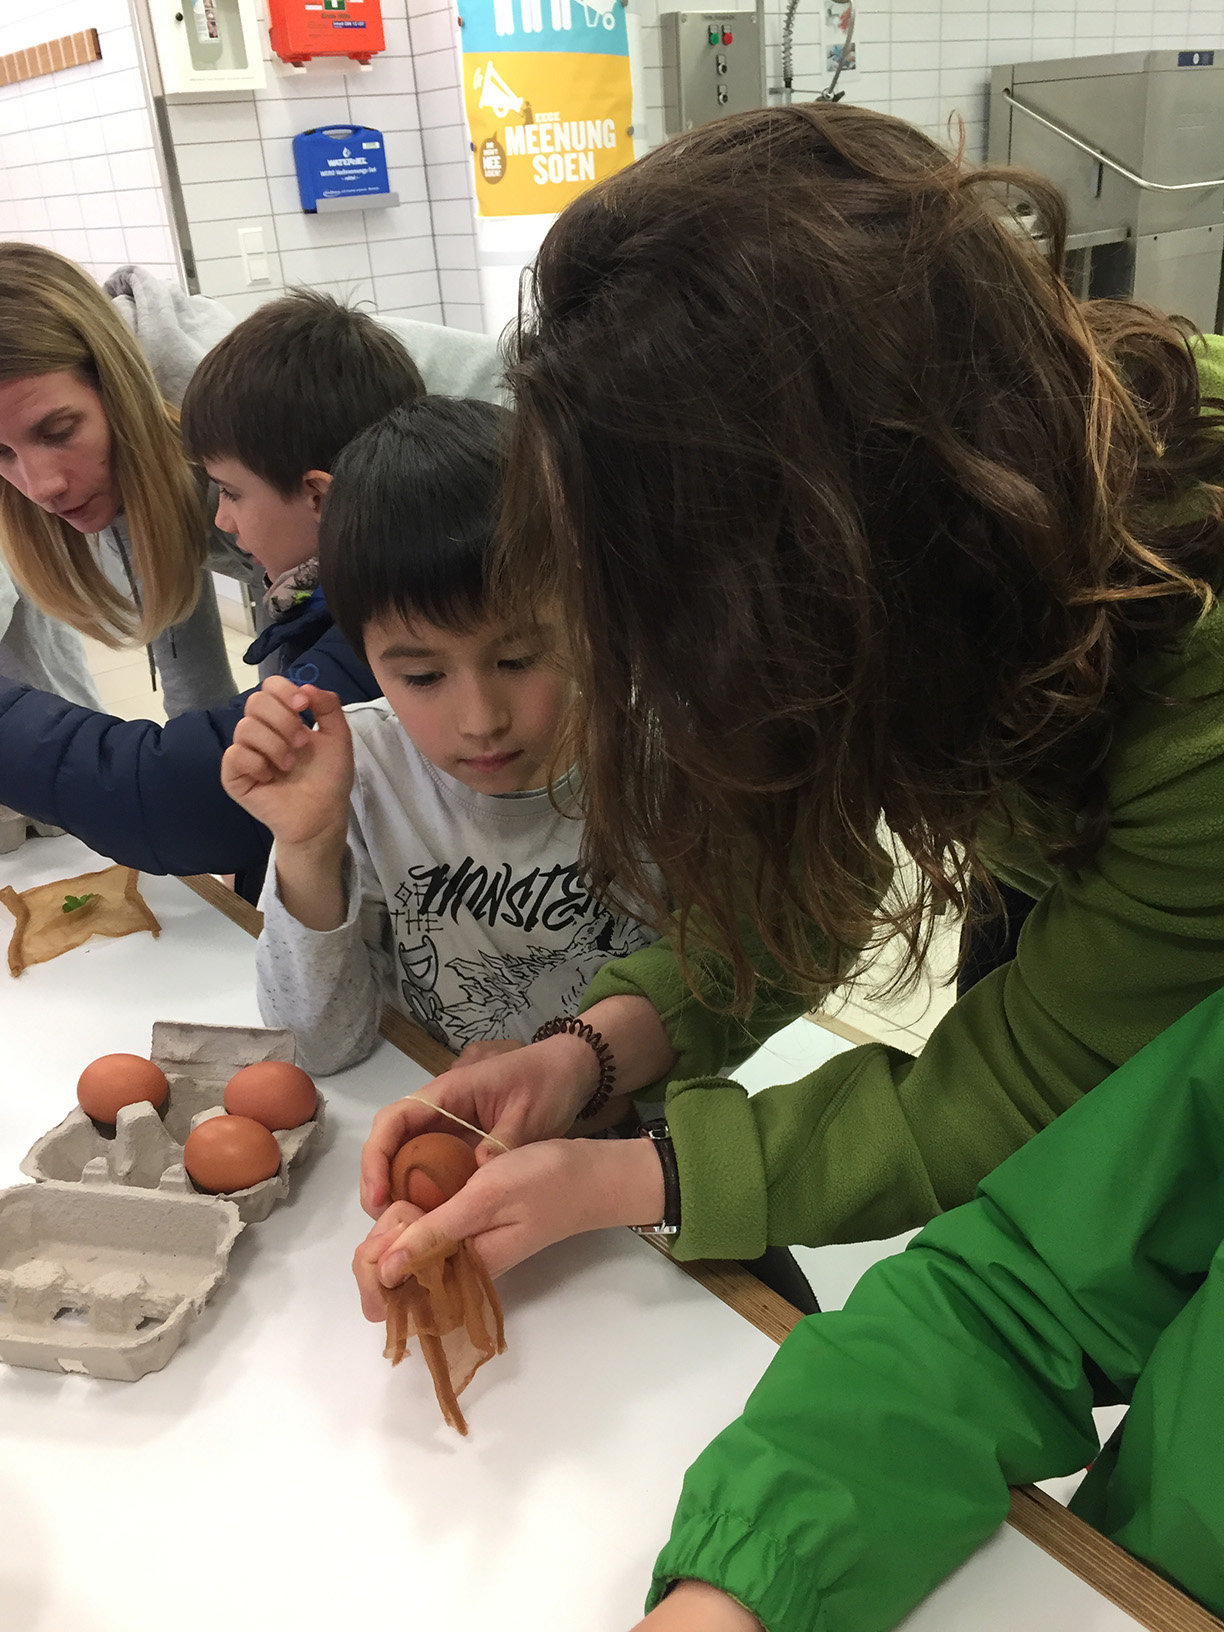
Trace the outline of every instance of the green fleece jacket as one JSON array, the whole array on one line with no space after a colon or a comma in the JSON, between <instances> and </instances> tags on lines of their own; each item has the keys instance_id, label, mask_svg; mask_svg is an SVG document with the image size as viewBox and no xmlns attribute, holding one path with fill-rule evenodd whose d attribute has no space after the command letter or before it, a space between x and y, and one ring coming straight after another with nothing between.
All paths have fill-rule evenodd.
<instances>
[{"instance_id":1,"label":"green fleece jacket","mask_svg":"<svg viewBox=\"0 0 1224 1632\"><path fill-rule=\"evenodd\" d=\"M750 1608L769 1632L879 1632L894 1625L992 1533L1007 1512L1009 1485L1073 1473L1096 1458L1072 1505L1081 1517L1224 1615L1224 1388L1224 991L1206 1000L1013 1156L984 1182L977 1199L930 1224L905 1251L868 1271L840 1313L810 1317L795 1328L736 1420L689 1469L669 1543L657 1562L651 1603L681 1577L708 1580ZM1095 1363L1114 1398L1131 1402L1121 1430L1098 1456L1086 1359Z\"/></svg>"},{"instance_id":2,"label":"green fleece jacket","mask_svg":"<svg viewBox=\"0 0 1224 1632\"><path fill-rule=\"evenodd\" d=\"M602 969L583 998L584 1009L613 994L644 995L656 1006L679 1058L663 1085L682 1186L682 1228L673 1248L681 1258L751 1258L770 1244L817 1244L888 1237L969 1199L983 1176L1224 981L1224 605L1216 605L1176 649L1144 659L1134 678L1157 697L1137 702L1120 724L1105 768L1111 815L1110 833L1090 865L1071 873L1050 866L1036 841L983 835L984 859L1000 877L1038 900L1021 933L1016 957L963 997L933 1033L918 1059L880 1044L849 1049L803 1080L749 1095L716 1072L741 1062L754 1046L801 1011L801 1003L768 982L748 1023L730 1021L687 988L668 939ZM1205 393L1224 395L1224 341L1209 336L1199 360ZM713 979L701 995L721 996Z\"/></svg>"}]
</instances>

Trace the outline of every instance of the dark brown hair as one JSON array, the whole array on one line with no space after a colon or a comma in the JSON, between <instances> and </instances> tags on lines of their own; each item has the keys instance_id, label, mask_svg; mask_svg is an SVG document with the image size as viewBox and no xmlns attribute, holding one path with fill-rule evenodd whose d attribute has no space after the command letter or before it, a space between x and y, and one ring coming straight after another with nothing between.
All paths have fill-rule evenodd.
<instances>
[{"instance_id":1,"label":"dark brown hair","mask_svg":"<svg viewBox=\"0 0 1224 1632\"><path fill-rule=\"evenodd\" d=\"M203 359L190 381L180 412L184 446L193 459L234 458L286 496L295 493L310 470L329 472L342 448L359 432L401 404L424 395L425 385L413 360L398 339L371 316L318 291L300 289L260 307L236 327Z\"/></svg>"},{"instance_id":2,"label":"dark brown hair","mask_svg":"<svg viewBox=\"0 0 1224 1632\"><path fill-rule=\"evenodd\" d=\"M571 204L544 241L512 381L517 407L505 497L503 579L528 608L551 596L570 635L581 698L573 736L587 783L587 864L664 913L644 862L657 863L690 945L710 944L730 958L741 1004L754 988L741 914L787 981L811 992L840 977L873 930L901 930L917 966L935 902L964 907L984 818L1027 811L1065 863L1090 855L1108 824L1099 768L1138 653L1171 642L1209 606L1222 564L1221 495L1208 486L1224 455L1219 414L1201 414L1196 367L1182 327L1134 303L1078 304L1062 282L1064 208L1051 185L1022 172L969 167L899 120L841 105L807 105L730 117L675 140ZM918 887L896 907L876 908L881 823L917 865ZM1017 225L1006 199L1033 204L1047 240L1040 249Z\"/></svg>"},{"instance_id":3,"label":"dark brown hair","mask_svg":"<svg viewBox=\"0 0 1224 1632\"><path fill-rule=\"evenodd\" d=\"M420 620L454 632L469 632L485 618L485 569L494 549L500 493L501 459L509 415L505 409L483 401L426 396L399 408L354 438L335 463L319 529L320 580L329 612L353 649L365 656L365 632L369 623L396 615L409 623Z\"/></svg>"}]
</instances>

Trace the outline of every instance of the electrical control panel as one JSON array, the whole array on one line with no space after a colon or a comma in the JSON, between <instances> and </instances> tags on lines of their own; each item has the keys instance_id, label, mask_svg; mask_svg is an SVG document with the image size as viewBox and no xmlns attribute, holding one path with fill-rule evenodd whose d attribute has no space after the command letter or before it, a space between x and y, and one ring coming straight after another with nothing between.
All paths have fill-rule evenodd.
<instances>
[{"instance_id":1,"label":"electrical control panel","mask_svg":"<svg viewBox=\"0 0 1224 1632\"><path fill-rule=\"evenodd\" d=\"M753 110L766 104L763 47L755 11L732 11L716 13L665 13L660 16L664 88L665 129L670 136L726 115Z\"/></svg>"}]
</instances>

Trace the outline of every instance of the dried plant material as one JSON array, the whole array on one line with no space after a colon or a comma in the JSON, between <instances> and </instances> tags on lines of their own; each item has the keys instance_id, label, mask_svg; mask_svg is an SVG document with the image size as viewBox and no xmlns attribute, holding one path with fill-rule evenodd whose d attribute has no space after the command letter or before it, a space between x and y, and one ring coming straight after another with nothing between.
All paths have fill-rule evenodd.
<instances>
[{"instance_id":1,"label":"dried plant material","mask_svg":"<svg viewBox=\"0 0 1224 1632\"><path fill-rule=\"evenodd\" d=\"M0 889L0 898L17 921L9 946L8 961L11 976L18 977L25 968L51 959L86 942L93 934L116 938L148 929L156 938L160 933L159 923L139 893L137 870L117 865L103 870L37 886L19 894L8 885ZM86 903L73 909L66 904L73 900Z\"/></svg>"},{"instance_id":2,"label":"dried plant material","mask_svg":"<svg viewBox=\"0 0 1224 1632\"><path fill-rule=\"evenodd\" d=\"M465 1436L468 1428L457 1401L481 1364L505 1350L502 1310L493 1283L470 1242L444 1243L417 1261L413 1272L400 1286L383 1292L387 1307L387 1342L384 1354L396 1366L405 1355L409 1338L417 1337L433 1378L436 1396L446 1422Z\"/></svg>"}]
</instances>

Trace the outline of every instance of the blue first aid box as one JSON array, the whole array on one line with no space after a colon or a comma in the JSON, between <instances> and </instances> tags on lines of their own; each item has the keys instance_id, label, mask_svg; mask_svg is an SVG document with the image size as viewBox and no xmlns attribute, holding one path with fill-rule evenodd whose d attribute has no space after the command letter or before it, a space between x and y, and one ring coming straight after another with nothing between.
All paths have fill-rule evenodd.
<instances>
[{"instance_id":1,"label":"blue first aid box","mask_svg":"<svg viewBox=\"0 0 1224 1632\"><path fill-rule=\"evenodd\" d=\"M293 149L301 202L304 211L316 214L320 200L340 200L390 193L383 133L368 127L328 126L309 130L294 136Z\"/></svg>"}]
</instances>

